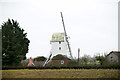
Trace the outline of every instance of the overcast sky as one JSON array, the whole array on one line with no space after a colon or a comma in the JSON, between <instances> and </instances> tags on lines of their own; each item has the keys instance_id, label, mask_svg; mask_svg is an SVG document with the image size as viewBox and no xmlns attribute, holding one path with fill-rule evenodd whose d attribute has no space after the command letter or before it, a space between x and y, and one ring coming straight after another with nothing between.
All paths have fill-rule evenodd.
<instances>
[{"instance_id":1,"label":"overcast sky","mask_svg":"<svg viewBox=\"0 0 120 80\"><path fill-rule=\"evenodd\" d=\"M120 0L0 0L0 26L3 22L7 21L8 18L13 19L18 21L21 27L22 28L27 32L27 36L30 40L29 51L27 54L27 58L32 57L43 56L47 57L50 53L51 48L50 41L53 33L59 32L63 32L63 28L60 13L62 10L67 33L70 38L69 42L71 47L73 56L77 58L77 50L79 47L81 51L79 56L83 56L85 54L93 56L94 55L98 53L105 53L103 52L109 53L110 51L114 51L118 50L118 1Z\"/></svg>"}]
</instances>

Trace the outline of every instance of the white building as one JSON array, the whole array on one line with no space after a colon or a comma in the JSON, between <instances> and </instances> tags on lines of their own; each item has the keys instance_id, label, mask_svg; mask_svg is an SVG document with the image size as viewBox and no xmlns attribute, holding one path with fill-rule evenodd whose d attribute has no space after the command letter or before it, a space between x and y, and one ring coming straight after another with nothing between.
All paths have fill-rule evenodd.
<instances>
[{"instance_id":1,"label":"white building","mask_svg":"<svg viewBox=\"0 0 120 80\"><path fill-rule=\"evenodd\" d=\"M120 63L120 51L111 51L106 57L108 63Z\"/></svg>"},{"instance_id":2,"label":"white building","mask_svg":"<svg viewBox=\"0 0 120 80\"><path fill-rule=\"evenodd\" d=\"M60 54L67 55L69 58L69 50L67 45L67 41L66 43L64 36L64 33L54 33L52 36L52 38L50 42L51 46L51 49L52 57L58 54Z\"/></svg>"}]
</instances>

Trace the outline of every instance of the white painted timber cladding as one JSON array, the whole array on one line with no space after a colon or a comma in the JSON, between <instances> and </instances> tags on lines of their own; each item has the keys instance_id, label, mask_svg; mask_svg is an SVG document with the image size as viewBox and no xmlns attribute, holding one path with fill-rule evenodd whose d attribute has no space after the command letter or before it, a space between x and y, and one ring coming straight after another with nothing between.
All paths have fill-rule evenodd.
<instances>
[{"instance_id":1,"label":"white painted timber cladding","mask_svg":"<svg viewBox=\"0 0 120 80\"><path fill-rule=\"evenodd\" d=\"M107 61L111 63L112 62L118 62L118 56L112 53L112 55L111 53L108 57L107 55ZM111 57L112 57L112 58L111 59Z\"/></svg>"},{"instance_id":2,"label":"white painted timber cladding","mask_svg":"<svg viewBox=\"0 0 120 80\"><path fill-rule=\"evenodd\" d=\"M51 53L54 55L60 54L67 55L69 51L68 50L67 43L65 42L61 42L61 44L58 43L60 42L51 42ZM59 50L59 47L61 47L61 50Z\"/></svg>"},{"instance_id":3,"label":"white painted timber cladding","mask_svg":"<svg viewBox=\"0 0 120 80\"><path fill-rule=\"evenodd\" d=\"M52 36L52 38L50 42L51 46L51 51L50 52L52 53L52 57L51 58L54 56L56 56L58 54L62 54L68 56L66 57L70 57L70 54L69 49L67 43L65 39L65 37L64 33L54 33ZM61 44L58 43L61 42ZM61 47L61 49L58 48Z\"/></svg>"}]
</instances>

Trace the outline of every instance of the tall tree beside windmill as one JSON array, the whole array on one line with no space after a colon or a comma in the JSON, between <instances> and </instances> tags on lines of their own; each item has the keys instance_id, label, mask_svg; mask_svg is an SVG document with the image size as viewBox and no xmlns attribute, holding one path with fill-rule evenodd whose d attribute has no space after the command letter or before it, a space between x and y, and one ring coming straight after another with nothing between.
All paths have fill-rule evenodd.
<instances>
[{"instance_id":1,"label":"tall tree beside windmill","mask_svg":"<svg viewBox=\"0 0 120 80\"><path fill-rule=\"evenodd\" d=\"M58 54L60 54L69 55L72 60L73 58L71 51L71 48L69 43L68 38L66 31L63 17L62 12L60 12L61 14L62 21L64 32L65 33L54 33L52 36L52 40L50 41L51 47L50 55L49 58L48 58L43 66L44 66L50 61L52 57Z\"/></svg>"},{"instance_id":2,"label":"tall tree beside windmill","mask_svg":"<svg viewBox=\"0 0 120 80\"><path fill-rule=\"evenodd\" d=\"M5 65L15 65L20 63L22 59L23 60L26 59L26 53L28 53L28 47L30 42L26 36L27 36L27 33L24 33L24 29L20 28L19 24L18 22L13 20L12 18L12 20L8 19L8 21L3 23L2 26L2 64Z\"/></svg>"}]
</instances>

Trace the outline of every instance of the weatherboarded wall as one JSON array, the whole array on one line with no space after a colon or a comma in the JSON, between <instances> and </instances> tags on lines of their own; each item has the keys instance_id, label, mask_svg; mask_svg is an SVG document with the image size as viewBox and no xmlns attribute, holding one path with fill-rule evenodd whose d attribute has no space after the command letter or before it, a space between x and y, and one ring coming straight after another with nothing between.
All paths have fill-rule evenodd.
<instances>
[{"instance_id":1,"label":"weatherboarded wall","mask_svg":"<svg viewBox=\"0 0 120 80\"><path fill-rule=\"evenodd\" d=\"M112 53L113 54L108 55L107 57L107 61L108 63L112 63L117 62L118 64L118 56Z\"/></svg>"}]
</instances>

